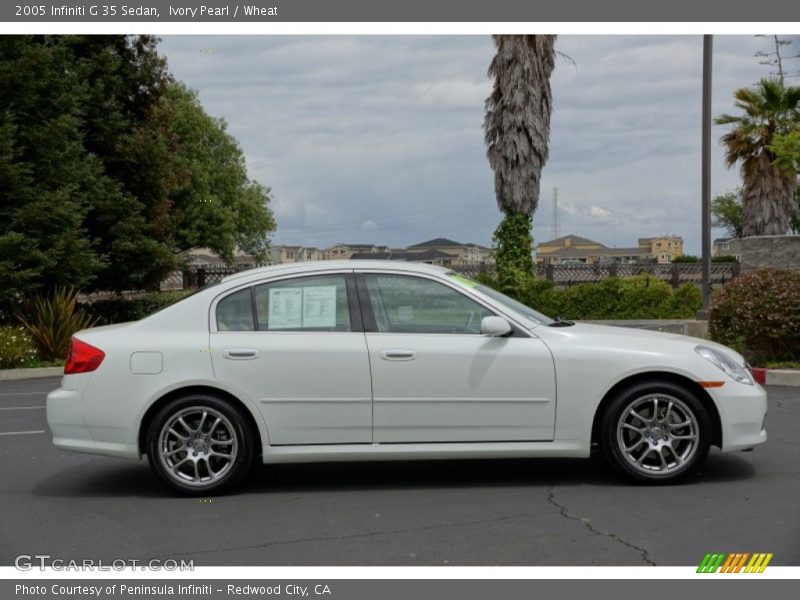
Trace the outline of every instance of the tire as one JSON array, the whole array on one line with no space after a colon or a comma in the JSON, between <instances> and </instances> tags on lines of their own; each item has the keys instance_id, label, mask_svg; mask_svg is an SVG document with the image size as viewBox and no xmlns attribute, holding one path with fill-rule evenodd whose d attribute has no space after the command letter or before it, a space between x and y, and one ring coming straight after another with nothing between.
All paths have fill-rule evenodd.
<instances>
[{"instance_id":1,"label":"tire","mask_svg":"<svg viewBox=\"0 0 800 600\"><path fill-rule=\"evenodd\" d=\"M149 425L146 438L148 460L151 466L164 482L180 494L190 496L204 496L220 494L234 487L247 472L252 464L255 453L256 434L239 408L215 396L203 394L192 394L173 400L160 409Z\"/></svg>"},{"instance_id":2,"label":"tire","mask_svg":"<svg viewBox=\"0 0 800 600\"><path fill-rule=\"evenodd\" d=\"M711 421L707 410L697 396L686 387L667 381L654 381L635 384L621 391L607 407L602 416L600 432L600 444L603 455L612 468L631 480L646 484L671 484L682 480L700 466L707 456L711 443Z\"/></svg>"}]
</instances>

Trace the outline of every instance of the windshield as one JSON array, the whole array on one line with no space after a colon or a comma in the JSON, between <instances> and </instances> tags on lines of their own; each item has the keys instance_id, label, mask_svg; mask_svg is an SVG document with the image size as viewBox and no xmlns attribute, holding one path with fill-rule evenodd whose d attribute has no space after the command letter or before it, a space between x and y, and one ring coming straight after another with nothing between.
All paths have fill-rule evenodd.
<instances>
[{"instance_id":1,"label":"windshield","mask_svg":"<svg viewBox=\"0 0 800 600\"><path fill-rule=\"evenodd\" d=\"M447 272L448 276L461 284L476 290L481 293L487 296L497 303L522 316L537 323L544 325L548 325L553 324L554 320L522 303L517 301L502 293L488 286L479 283L471 279L454 272Z\"/></svg>"}]
</instances>

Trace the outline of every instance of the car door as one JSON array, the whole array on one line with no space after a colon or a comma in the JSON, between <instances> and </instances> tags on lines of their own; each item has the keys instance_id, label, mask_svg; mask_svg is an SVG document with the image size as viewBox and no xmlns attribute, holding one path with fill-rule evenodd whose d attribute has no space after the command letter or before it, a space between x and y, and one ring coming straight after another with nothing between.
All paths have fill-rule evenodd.
<instances>
[{"instance_id":1,"label":"car door","mask_svg":"<svg viewBox=\"0 0 800 600\"><path fill-rule=\"evenodd\" d=\"M493 314L490 309L453 286L431 277L393 273L364 272L357 275L371 368L373 391L373 441L380 443L523 441L553 440L555 412L555 376L552 356L542 341L517 327L511 337L488 337L480 334L481 318Z\"/></svg>"},{"instance_id":2,"label":"car door","mask_svg":"<svg viewBox=\"0 0 800 600\"><path fill-rule=\"evenodd\" d=\"M289 277L248 286L222 297L211 307L216 327L212 326L211 341L212 361L216 378L240 389L257 402L267 427L271 445L366 443L372 442L371 386L368 356L356 295L353 275L351 271Z\"/></svg>"}]
</instances>

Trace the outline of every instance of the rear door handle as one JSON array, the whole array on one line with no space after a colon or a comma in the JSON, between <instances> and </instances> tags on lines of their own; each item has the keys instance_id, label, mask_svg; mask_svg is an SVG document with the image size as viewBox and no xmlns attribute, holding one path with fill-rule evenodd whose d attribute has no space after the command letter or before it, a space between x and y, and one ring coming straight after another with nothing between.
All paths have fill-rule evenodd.
<instances>
[{"instance_id":1,"label":"rear door handle","mask_svg":"<svg viewBox=\"0 0 800 600\"><path fill-rule=\"evenodd\" d=\"M223 351L224 358L235 360L251 360L258 357L258 350L251 348L228 348Z\"/></svg>"},{"instance_id":2,"label":"rear door handle","mask_svg":"<svg viewBox=\"0 0 800 600\"><path fill-rule=\"evenodd\" d=\"M387 350L382 350L380 354L381 358L385 360L402 361L414 360L416 357L416 352L411 350L403 349L385 349Z\"/></svg>"}]
</instances>

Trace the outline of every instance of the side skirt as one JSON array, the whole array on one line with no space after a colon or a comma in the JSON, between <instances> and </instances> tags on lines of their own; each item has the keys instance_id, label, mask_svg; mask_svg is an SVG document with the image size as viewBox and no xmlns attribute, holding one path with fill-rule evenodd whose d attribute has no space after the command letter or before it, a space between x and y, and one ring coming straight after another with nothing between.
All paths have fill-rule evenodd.
<instances>
[{"instance_id":1,"label":"side skirt","mask_svg":"<svg viewBox=\"0 0 800 600\"><path fill-rule=\"evenodd\" d=\"M588 458L590 454L590 445L582 441L571 440L546 442L444 443L314 445L298 446L264 446L262 458L264 464L287 463L336 462L361 461L475 459L491 459L549 457Z\"/></svg>"}]
</instances>

